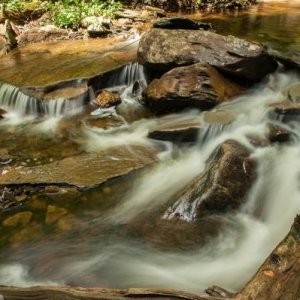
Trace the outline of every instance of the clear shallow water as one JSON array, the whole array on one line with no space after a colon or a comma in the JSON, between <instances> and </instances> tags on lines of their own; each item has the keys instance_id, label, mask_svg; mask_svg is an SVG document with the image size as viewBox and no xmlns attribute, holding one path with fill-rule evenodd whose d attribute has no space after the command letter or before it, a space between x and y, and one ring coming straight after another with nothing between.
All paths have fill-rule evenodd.
<instances>
[{"instance_id":1,"label":"clear shallow water","mask_svg":"<svg viewBox=\"0 0 300 300\"><path fill-rule=\"evenodd\" d=\"M0 122L1 139L5 148L16 157L12 166L44 164L51 159L55 161L84 152L96 152L114 146L142 145L156 147L160 162L124 177L112 180L103 185L79 192L75 190L57 193L50 191L46 194L38 194L31 197L19 207L11 209L1 215L0 242L0 283L9 285L68 284L78 286L119 287L169 287L193 291L201 291L212 285L218 285L233 291L240 289L251 277L276 245L287 234L294 218L300 210L300 192L299 188L300 158L299 142L300 132L298 121L285 125L296 135L290 144L257 147L250 142L256 138L264 138L267 134L267 124L270 118L268 113L270 104L284 100L286 87L300 81L296 74L278 73L269 76L266 81L232 102L221 106L217 110L234 116L235 121L228 125L206 125L204 115L194 110L157 119L144 113L140 105L131 94L131 87L114 87L122 91L125 102L120 109L126 118L120 119L114 117L101 119L100 128L91 127L91 121L83 118L84 114L66 118L41 119L16 116L11 112L11 117ZM223 233L203 247L181 250L176 248L166 251L158 247L147 232L139 229L151 223L153 213L165 205L169 199L179 191L204 169L206 161L217 145L228 139L233 139L248 147L259 166L256 180L248 196L246 203L238 212L224 216L226 225ZM171 143L158 143L147 138L148 131L158 125L172 125L181 122L200 122L204 124L195 146L179 148ZM16 227L5 227L2 222L19 212L32 212L31 220ZM47 213L49 206L60 208L59 216L55 222L47 222ZM167 242L170 236L162 236ZM114 86L120 81L113 81Z\"/></svg>"},{"instance_id":2,"label":"clear shallow water","mask_svg":"<svg viewBox=\"0 0 300 300\"><path fill-rule=\"evenodd\" d=\"M219 33L227 35L233 35L250 40L265 43L271 48L286 53L300 52L300 0L294 0L285 1L275 0L271 0L269 1L258 1L260 2L249 10L240 12L234 11L233 12L227 11L220 14L206 15L206 13L190 14L188 16L194 19L212 23L215 30Z\"/></svg>"}]
</instances>

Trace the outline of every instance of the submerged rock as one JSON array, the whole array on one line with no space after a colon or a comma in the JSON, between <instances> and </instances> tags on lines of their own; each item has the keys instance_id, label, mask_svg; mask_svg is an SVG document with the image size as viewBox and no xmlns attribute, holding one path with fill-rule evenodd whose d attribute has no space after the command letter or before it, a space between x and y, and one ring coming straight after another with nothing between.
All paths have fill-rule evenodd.
<instances>
[{"instance_id":1,"label":"submerged rock","mask_svg":"<svg viewBox=\"0 0 300 300\"><path fill-rule=\"evenodd\" d=\"M178 66L190 65L194 63L209 64L216 67L224 73L235 78L244 83L258 82L266 75L276 70L277 64L273 57L268 54L264 46L246 41L232 36L223 36L209 31L181 30L175 30L157 29L155 28L144 35L141 39L138 51L138 61L142 64L156 71L164 72Z\"/></svg>"},{"instance_id":2,"label":"submerged rock","mask_svg":"<svg viewBox=\"0 0 300 300\"><path fill-rule=\"evenodd\" d=\"M18 168L12 169L0 177L0 185L27 185L69 185L84 188L95 186L100 184L112 178L128 174L132 171L136 170L156 161L156 150L140 146L129 146L125 147L113 148L97 153L88 153L72 157L66 158L60 161L39 166Z\"/></svg>"},{"instance_id":3,"label":"submerged rock","mask_svg":"<svg viewBox=\"0 0 300 300\"><path fill-rule=\"evenodd\" d=\"M95 102L95 104L101 108L107 108L121 104L121 99L119 93L115 92L107 91L108 90L104 90L99 93L94 102Z\"/></svg>"},{"instance_id":4,"label":"submerged rock","mask_svg":"<svg viewBox=\"0 0 300 300\"><path fill-rule=\"evenodd\" d=\"M45 222L46 224L50 224L55 222L60 219L60 218L68 213L68 212L65 208L59 207L53 205L49 205L47 208L47 210Z\"/></svg>"},{"instance_id":5,"label":"submerged rock","mask_svg":"<svg viewBox=\"0 0 300 300\"><path fill-rule=\"evenodd\" d=\"M28 224L31 220L33 215L32 212L28 211L24 211L26 212L21 212L6 218L2 223L2 226L9 227L14 227L19 225L24 226Z\"/></svg>"},{"instance_id":6,"label":"submerged rock","mask_svg":"<svg viewBox=\"0 0 300 300\"><path fill-rule=\"evenodd\" d=\"M177 111L191 107L197 108L203 110L207 110L242 93L243 89L238 85L223 77L214 67L208 66L204 66L200 64L195 64L188 66L175 68L165 74L159 79L153 80L143 92L143 100L146 106L148 106L154 113L164 113L172 111Z\"/></svg>"}]
</instances>

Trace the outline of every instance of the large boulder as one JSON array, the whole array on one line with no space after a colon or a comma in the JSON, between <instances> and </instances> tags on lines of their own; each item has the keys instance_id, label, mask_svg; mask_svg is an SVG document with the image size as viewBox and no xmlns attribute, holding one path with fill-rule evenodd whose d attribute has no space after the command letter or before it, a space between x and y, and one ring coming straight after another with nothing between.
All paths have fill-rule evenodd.
<instances>
[{"instance_id":1,"label":"large boulder","mask_svg":"<svg viewBox=\"0 0 300 300\"><path fill-rule=\"evenodd\" d=\"M165 211L164 218L168 220L175 219L180 219L189 222L193 222L198 220L202 217L206 215L218 214L228 212L238 208L243 204L248 192L252 185L255 175L255 162L250 157L250 153L246 147L233 140L229 140L220 145L212 156L210 162L203 173L198 177L187 187L183 191L174 204Z\"/></svg>"},{"instance_id":2,"label":"large boulder","mask_svg":"<svg viewBox=\"0 0 300 300\"><path fill-rule=\"evenodd\" d=\"M156 71L165 72L175 67L189 65L194 63L209 64L215 66L223 72L235 78L244 83L258 82L266 75L276 70L277 66L277 62L267 53L264 46L246 41L232 36L224 36L208 31L158 29L154 28L143 36L141 39L138 51L138 62Z\"/></svg>"},{"instance_id":3,"label":"large boulder","mask_svg":"<svg viewBox=\"0 0 300 300\"><path fill-rule=\"evenodd\" d=\"M205 170L177 195L170 199L167 204L157 210L147 215L147 223L144 217L134 220L131 230L136 233L140 231L150 245L167 250L173 249L190 249L195 246L199 247L203 246L219 235L224 229L229 227L234 229L237 224L231 224L229 220L224 218L224 214L232 212L245 203L246 197L255 179L256 167L255 161L250 158L250 153L246 147L233 140L228 140L220 145L217 149L211 156Z\"/></svg>"},{"instance_id":4,"label":"large boulder","mask_svg":"<svg viewBox=\"0 0 300 300\"><path fill-rule=\"evenodd\" d=\"M143 100L146 106L148 106L154 113L163 113L181 110L185 108L192 107L203 110L207 110L225 101L227 101L240 94L244 90L240 86L223 77L217 69L211 66L204 66L200 64L193 64L195 65L175 68L165 74L159 79L153 80L145 90L143 94Z\"/></svg>"}]
</instances>

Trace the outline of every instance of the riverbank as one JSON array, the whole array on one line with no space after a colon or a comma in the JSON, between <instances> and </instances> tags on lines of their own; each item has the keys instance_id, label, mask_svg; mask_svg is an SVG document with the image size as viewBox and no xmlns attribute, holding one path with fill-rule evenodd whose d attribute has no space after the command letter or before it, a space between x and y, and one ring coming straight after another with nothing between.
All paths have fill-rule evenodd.
<instances>
[{"instance_id":1,"label":"riverbank","mask_svg":"<svg viewBox=\"0 0 300 300\"><path fill-rule=\"evenodd\" d=\"M201 1L201 4L195 4L195 1L149 1L130 5L116 6L109 16L96 14L97 15L90 14L76 20L76 24L70 20L52 19L54 18L44 2L40 5L36 5L28 7L13 8L7 8L3 5L0 12L0 55L7 53L17 47L21 47L29 44L47 41L76 40L86 40L91 38L122 37L124 40L129 39L142 32L147 30L158 20L167 16L171 12L181 11L183 12L199 10L208 14L228 10L235 10L246 9L257 2L254 0Z\"/></svg>"}]
</instances>

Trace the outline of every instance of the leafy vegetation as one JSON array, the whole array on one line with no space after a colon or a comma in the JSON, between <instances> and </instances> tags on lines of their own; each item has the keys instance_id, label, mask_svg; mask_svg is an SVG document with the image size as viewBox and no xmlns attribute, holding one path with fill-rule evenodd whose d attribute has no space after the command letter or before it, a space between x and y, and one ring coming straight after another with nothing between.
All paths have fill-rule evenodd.
<instances>
[{"instance_id":1,"label":"leafy vegetation","mask_svg":"<svg viewBox=\"0 0 300 300\"><path fill-rule=\"evenodd\" d=\"M49 21L53 22L57 26L63 28L71 28L76 29L80 27L82 23L83 18L90 16L108 16L113 18L115 11L121 8L122 4L117 1L93 0L47 0L43 2L36 0L0 0L0 3L5 5L5 9L15 15L20 14L21 16L23 12L33 9L39 9L42 7L48 13L49 17Z\"/></svg>"},{"instance_id":2,"label":"leafy vegetation","mask_svg":"<svg viewBox=\"0 0 300 300\"><path fill-rule=\"evenodd\" d=\"M75 29L81 26L82 21L84 17L91 16L105 16L114 17L114 12L122 7L120 3L121 2L92 0L88 1L82 0L61 0L54 2L48 2L48 6L47 6L51 20L53 21L56 26L64 28L71 28Z\"/></svg>"}]
</instances>

